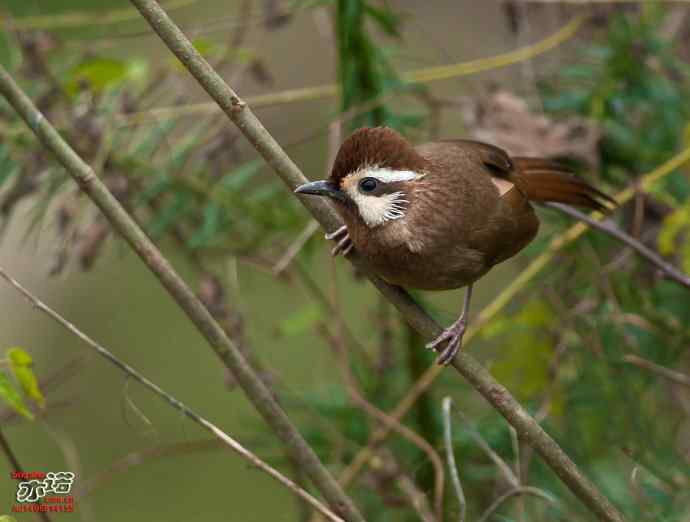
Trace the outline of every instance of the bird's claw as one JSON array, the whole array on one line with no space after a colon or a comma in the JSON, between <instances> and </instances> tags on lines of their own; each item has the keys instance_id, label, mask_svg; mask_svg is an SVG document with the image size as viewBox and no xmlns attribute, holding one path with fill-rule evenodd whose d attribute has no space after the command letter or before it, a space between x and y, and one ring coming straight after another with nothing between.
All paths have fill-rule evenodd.
<instances>
[{"instance_id":1,"label":"bird's claw","mask_svg":"<svg viewBox=\"0 0 690 522\"><path fill-rule=\"evenodd\" d=\"M448 365L455 357L459 351L462 345L462 341L466 328L466 321L464 317L443 331L436 339L426 345L428 349L437 351L437 347L446 341L446 346L440 353L437 359L438 365Z\"/></svg>"},{"instance_id":2,"label":"bird's claw","mask_svg":"<svg viewBox=\"0 0 690 522\"><path fill-rule=\"evenodd\" d=\"M344 225L334 232L326 234L325 237L328 240L332 240L337 241L336 245L331 252L332 256L336 256L340 254L347 256L353 248L353 244L348 233L347 227Z\"/></svg>"}]
</instances>

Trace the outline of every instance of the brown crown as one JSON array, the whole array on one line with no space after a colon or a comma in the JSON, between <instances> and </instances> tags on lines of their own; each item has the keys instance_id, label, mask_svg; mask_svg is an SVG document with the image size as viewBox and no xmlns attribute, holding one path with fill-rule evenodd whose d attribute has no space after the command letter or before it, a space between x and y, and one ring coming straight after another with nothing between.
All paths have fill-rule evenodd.
<instances>
[{"instance_id":1,"label":"brown crown","mask_svg":"<svg viewBox=\"0 0 690 522\"><path fill-rule=\"evenodd\" d=\"M344 177L366 165L375 165L382 168L401 170L423 171L426 166L426 160L419 155L406 139L393 129L385 127L377 127L373 128L359 128L342 143L334 162L330 177L331 181L339 185Z\"/></svg>"}]
</instances>

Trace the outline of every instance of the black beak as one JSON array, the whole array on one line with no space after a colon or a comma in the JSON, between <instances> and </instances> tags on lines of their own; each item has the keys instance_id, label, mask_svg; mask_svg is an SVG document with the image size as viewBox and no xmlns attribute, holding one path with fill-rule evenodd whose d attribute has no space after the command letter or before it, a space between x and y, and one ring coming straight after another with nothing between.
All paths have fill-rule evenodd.
<instances>
[{"instance_id":1,"label":"black beak","mask_svg":"<svg viewBox=\"0 0 690 522\"><path fill-rule=\"evenodd\" d=\"M295 193L302 194L316 195L329 197L333 199L344 201L346 200L345 194L338 188L329 181L325 180L320 180L301 185L294 190Z\"/></svg>"}]
</instances>

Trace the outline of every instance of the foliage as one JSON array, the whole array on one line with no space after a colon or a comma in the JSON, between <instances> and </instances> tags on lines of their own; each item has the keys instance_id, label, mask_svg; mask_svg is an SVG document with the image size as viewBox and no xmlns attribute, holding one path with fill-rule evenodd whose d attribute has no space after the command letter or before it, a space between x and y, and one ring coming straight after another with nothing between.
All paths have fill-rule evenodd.
<instances>
[{"instance_id":1,"label":"foliage","mask_svg":"<svg viewBox=\"0 0 690 522\"><path fill-rule=\"evenodd\" d=\"M649 6L638 16L619 14L611 17L610 24L602 41L585 47L577 63L563 67L556 78L544 85L544 104L547 111L568 114L577 113L599 122L604 134L600 147L603 177L612 181L623 182L633 176L648 172L668 158L668 151L677 150L683 142L690 117L690 108L685 101L690 93L688 83L690 68L675 52L674 44L659 29L667 11L658 6ZM675 176L673 189L675 197L685 199L690 193L690 185Z\"/></svg>"},{"instance_id":2,"label":"foliage","mask_svg":"<svg viewBox=\"0 0 690 522\"><path fill-rule=\"evenodd\" d=\"M61 42L40 34L22 37L14 43L24 50L21 68L30 77L43 72L48 62L54 71L53 82L32 82L27 85L29 93L39 104L46 116L57 122L86 160L101 166L101 175L124 205L136 212L153 238L174 237L189 254L204 249L232 250L236 254L253 255L262 248L274 248L278 235L294 230L301 222L295 201L284 197L277 182L263 173L263 163L257 160L244 160L235 146L236 135L212 118L190 126L180 121L161 121L156 125L133 128L123 122L125 116L160 102L167 83L183 72L172 63L160 65L158 71L138 59L126 60L90 54L64 64ZM39 202L33 208L35 224L42 222L46 210L58 204L58 232L64 239L63 248L57 253L53 273L60 273L69 258L75 256L82 267L89 269L101 251L107 232L102 222L87 209L77 190L64 185L65 176L55 169L51 159L36 149L19 122L13 116L3 101L0 105L0 121L10 141L0 146L0 181L14 184L3 194L1 211L4 221L9 220L18 202L30 196ZM247 54L234 53L240 63L248 63Z\"/></svg>"},{"instance_id":3,"label":"foliage","mask_svg":"<svg viewBox=\"0 0 690 522\"><path fill-rule=\"evenodd\" d=\"M7 358L4 362L9 368L11 374L18 386L13 381L7 371L0 371L0 397L17 412L28 419L33 420L34 415L27 405L24 399L30 399L40 408L45 407L45 399L39 387L38 381L32 369L33 361L30 355L20 347L13 347L6 351Z\"/></svg>"},{"instance_id":4,"label":"foliage","mask_svg":"<svg viewBox=\"0 0 690 522\"><path fill-rule=\"evenodd\" d=\"M571 448L580 459L596 457L598 475L605 478L609 494L636 520L674 520L683 513L681 506L688 501L681 487L690 475L690 464L677 453L681 450L671 434L678 428L676 416L660 416L658 412L682 408L682 401L669 403L669 385L650 374L622 363L624 355L632 353L668 367L685 367L690 334L687 329L690 294L672 283L659 279L642 262L620 262L619 247L611 239L591 236L572 247L560 270L555 270L544 283L549 289L546 294L559 320L550 325L556 346L561 346L565 358L553 376L555 407L548 424L566 434ZM546 110L563 115L579 114L597 121L603 131L600 146L600 177L615 184L627 184L686 147L690 110L686 102L690 89L687 64L678 56L678 45L659 29L668 12L657 6L647 6L638 13L613 14L600 43L587 46L577 64L564 67L556 77L542 85ZM690 183L686 174L678 171L651 192L635 215L618 212L624 228L639 227L635 232L649 244L657 243L662 254L675 256L675 260L686 272L690 266L684 231L688 227L687 208L690 203ZM638 493L630 494L630 485L624 473L612 473L626 462L644 469ZM520 351L538 345L544 329L533 328L534 338L510 349ZM616 405L601 411L601 404ZM670 477L684 477L678 484Z\"/></svg>"},{"instance_id":5,"label":"foliage","mask_svg":"<svg viewBox=\"0 0 690 522\"><path fill-rule=\"evenodd\" d=\"M688 422L679 389L651 373L623 362L632 353L661 365L682 370L688 366L690 294L626 254L614 240L591 233L567 249L530 290L483 330L482 349L495 376L520 398L582 467L633 520L682 520L687 514L690 468L681 439ZM234 338L243 340L242 317L231 306L216 271L221 262L234 257L263 268L272 268L304 226L303 213L262 165L237 146L237 134L213 116L190 122L161 115L154 125L133 125L131 117L163 104L183 104L175 88L184 72L172 59L154 64L97 52L77 53L46 33L2 34L7 43L0 56L38 103L158 243L171 245L196 268L201 298ZM614 12L579 50L576 61L540 83L544 106L553 118L581 116L594 120L602 132L597 173L610 190L628 185L690 143L690 80L677 43L660 32L667 10L649 5L640 10ZM274 329L279 341L319 335L333 350L341 380L325 383L323 394L283 399L305 413L302 429L317 452L336 471L347 466L379 425L353 398L353 387L376 408L389 412L433 361L416 337L397 321L392 311L365 296L357 307L358 325L370 325L368 335L346 323L334 302L320 290L315 242L308 240L278 284L301 285L313 299L307 306L291 308ZM449 394L473 422L454 421L454 443L470 514L475 518L506 488L505 480L476 441L475 430L497 454L521 470L521 480L558 496L554 506L535 498L511 503L501 510L505 520L585 520L583 508L523 444L517 446L504 421L477 401L455 377L439 379L432 394L424 394L404 421L442 453L439 396ZM14 216L19 201L31 201L33 231L54 215L58 238L52 274L61 273L73 258L86 270L99 258L110 230L27 134L6 105L0 103L0 217L4 224ZM403 44L400 30L403 19L384 2L332 0L297 3L303 8L329 6L335 29L341 113L357 113L351 125L389 125L404 130L426 122L418 116L395 112L390 97L422 91L401 81L390 59ZM643 198L642 210L623 208L614 217L675 264L690 272L690 183L685 172L677 172ZM350 489L369 520L413 520L418 516L392 476L371 464ZM25 351L8 351L8 366L19 386L0 371L0 396L28 418L27 398L41 407L44 400ZM421 449L397 436L387 441L384 448L424 494L433 490L432 468ZM262 83L259 55L197 38L195 45L210 61L227 67L248 66ZM544 215L551 225L546 235L557 234L565 221ZM447 517L454 516L455 499L446 494ZM526 260L544 244L537 242L524 254ZM267 454L273 455L272 440L265 440ZM348 292L358 284L347 276Z\"/></svg>"},{"instance_id":6,"label":"foliage","mask_svg":"<svg viewBox=\"0 0 690 522\"><path fill-rule=\"evenodd\" d=\"M339 56L338 65L338 76L341 89L341 106L343 111L357 109L360 105L377 100L383 102L383 98L387 93L399 90L404 86L389 63L386 50L374 41L368 30L367 21L389 36L399 37L400 18L387 6L378 7L365 0L337 0L335 11L336 38ZM388 104L381 103L352 119L351 124L352 128L385 125L400 129L419 123L418 117L393 113Z\"/></svg>"}]
</instances>

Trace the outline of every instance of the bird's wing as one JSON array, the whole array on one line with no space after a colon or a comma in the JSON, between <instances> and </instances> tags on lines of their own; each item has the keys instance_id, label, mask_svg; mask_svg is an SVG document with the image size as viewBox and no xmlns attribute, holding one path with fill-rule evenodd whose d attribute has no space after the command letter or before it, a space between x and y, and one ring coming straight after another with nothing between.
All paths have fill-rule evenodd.
<instances>
[{"instance_id":1,"label":"bird's wing","mask_svg":"<svg viewBox=\"0 0 690 522\"><path fill-rule=\"evenodd\" d=\"M542 202L559 202L605 212L618 205L615 200L578 177L566 166L556 161L543 158L521 157L510 157L506 151L493 145L477 141L457 139L445 141L456 144L460 147L471 148L491 173L493 182L497 187L502 198L515 199L516 194L512 193L510 189L515 188L521 196L531 201Z\"/></svg>"},{"instance_id":2,"label":"bird's wing","mask_svg":"<svg viewBox=\"0 0 690 522\"><path fill-rule=\"evenodd\" d=\"M450 140L441 140L445 143L452 144L464 149L469 149L479 156L479 160L485 165L492 175L492 181L503 198L514 186L521 195L527 198L527 188L524 181L510 156L505 150L493 145L479 141L464 139L452 139Z\"/></svg>"}]
</instances>

